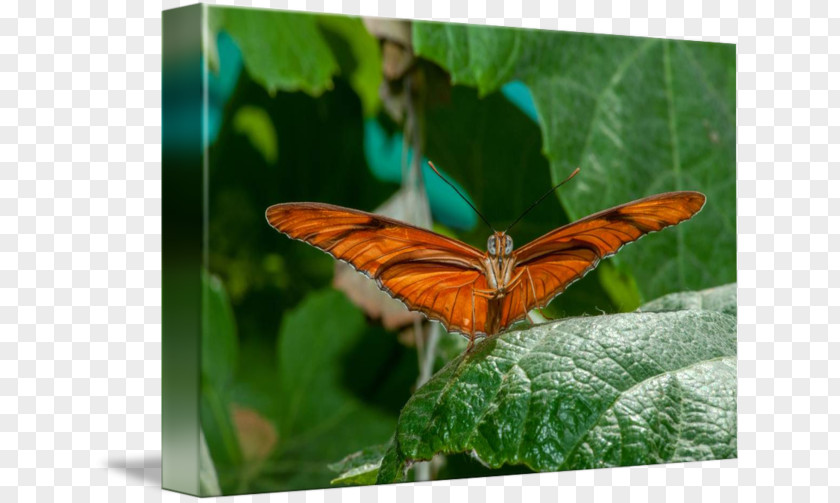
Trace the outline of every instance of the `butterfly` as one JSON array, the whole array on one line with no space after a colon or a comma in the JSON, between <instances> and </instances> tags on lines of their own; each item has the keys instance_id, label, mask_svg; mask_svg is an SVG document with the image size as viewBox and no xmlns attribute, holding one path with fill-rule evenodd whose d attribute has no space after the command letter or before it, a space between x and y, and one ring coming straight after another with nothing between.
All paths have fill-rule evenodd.
<instances>
[{"instance_id":1,"label":"butterfly","mask_svg":"<svg viewBox=\"0 0 840 503\"><path fill-rule=\"evenodd\" d=\"M531 310L543 307L575 281L597 266L600 260L616 253L622 246L643 236L689 219L703 208L706 198L702 193L691 191L661 193L601 211L556 229L517 249L507 231L544 198L578 173L579 169L536 201L505 231L495 231L490 235L484 252L470 245L434 232L383 216L324 203L302 202L276 204L266 210L266 219L275 229L291 238L305 242L348 264L377 283L379 288L403 302L407 307L443 324L447 331L460 333L469 339L468 352L476 339L496 335L527 316ZM486 219L455 187L450 184L491 228ZM430 163L435 172L448 183Z\"/></svg>"}]
</instances>

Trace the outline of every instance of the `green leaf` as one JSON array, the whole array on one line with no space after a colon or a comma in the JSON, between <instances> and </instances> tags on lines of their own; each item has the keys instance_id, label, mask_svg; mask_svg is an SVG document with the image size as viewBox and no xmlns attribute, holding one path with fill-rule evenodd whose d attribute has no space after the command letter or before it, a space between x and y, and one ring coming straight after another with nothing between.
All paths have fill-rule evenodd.
<instances>
[{"instance_id":1,"label":"green leaf","mask_svg":"<svg viewBox=\"0 0 840 503\"><path fill-rule=\"evenodd\" d=\"M206 272L202 272L203 293L202 317L202 375L204 380L217 387L222 387L228 384L235 372L238 355L238 344L235 321L228 297L223 285L219 279Z\"/></svg>"},{"instance_id":2,"label":"green leaf","mask_svg":"<svg viewBox=\"0 0 840 503\"><path fill-rule=\"evenodd\" d=\"M734 283L696 292L683 292L666 295L639 307L640 312L662 312L684 310L708 310L721 312L735 316L737 312L737 285Z\"/></svg>"},{"instance_id":3,"label":"green leaf","mask_svg":"<svg viewBox=\"0 0 840 503\"><path fill-rule=\"evenodd\" d=\"M597 276L600 283L621 312L627 312L637 309L641 303L639 291L634 277L627 267L615 261L607 261L600 264L597 269Z\"/></svg>"},{"instance_id":4,"label":"green leaf","mask_svg":"<svg viewBox=\"0 0 840 503\"><path fill-rule=\"evenodd\" d=\"M736 456L736 319L732 315L711 311L686 310L660 313L629 313L568 319L502 335L479 344L473 352L447 365L414 395L400 414L393 447L386 453L377 483L401 481L403 468L414 461L428 460L438 453L469 453L490 467L521 463L538 472L728 458Z\"/></svg>"},{"instance_id":5,"label":"green leaf","mask_svg":"<svg viewBox=\"0 0 840 503\"><path fill-rule=\"evenodd\" d=\"M359 18L256 9L208 7L208 23L212 35L224 30L234 39L242 52L245 66L251 76L272 94L279 90L287 92L303 91L315 97L333 88L333 77L343 74L359 96L367 116L372 116L379 107L378 87L381 81L381 56L378 43L367 31ZM208 48L209 59L214 62L215 44Z\"/></svg>"},{"instance_id":6,"label":"green leaf","mask_svg":"<svg viewBox=\"0 0 840 503\"><path fill-rule=\"evenodd\" d=\"M251 106L243 106L237 110L233 120L233 126L236 131L248 137L255 149L260 152L267 163L272 164L276 162L278 158L278 154L277 137L275 129L267 112L262 108Z\"/></svg>"},{"instance_id":7,"label":"green leaf","mask_svg":"<svg viewBox=\"0 0 840 503\"><path fill-rule=\"evenodd\" d=\"M318 23L330 45L341 69L341 74L348 76L351 86L361 98L365 117L375 116L380 104L379 88L382 81L382 59L379 43L367 30L359 18L339 16L318 15Z\"/></svg>"},{"instance_id":8,"label":"green leaf","mask_svg":"<svg viewBox=\"0 0 840 503\"><path fill-rule=\"evenodd\" d=\"M353 453L347 456L338 462L328 465L329 469L340 474L330 482L333 485L369 485L375 483L383 457L390 444L386 443L369 447Z\"/></svg>"},{"instance_id":9,"label":"green leaf","mask_svg":"<svg viewBox=\"0 0 840 503\"><path fill-rule=\"evenodd\" d=\"M397 448L394 437L391 442L382 459L376 481L377 484L397 482L405 480L408 465L407 460L403 459L402 452Z\"/></svg>"},{"instance_id":10,"label":"green leaf","mask_svg":"<svg viewBox=\"0 0 840 503\"><path fill-rule=\"evenodd\" d=\"M228 32L242 51L245 67L254 79L262 84L269 92L302 90L316 97L332 87L332 77L338 73L339 67L327 43L318 31L316 15L267 10L210 7L208 11L208 24L213 34L221 30Z\"/></svg>"},{"instance_id":11,"label":"green leaf","mask_svg":"<svg viewBox=\"0 0 840 503\"><path fill-rule=\"evenodd\" d=\"M516 67L522 54L522 39L525 34L532 37L535 33L531 31L491 28L469 25L416 22L412 24L412 37L416 53L439 64L452 74L452 83L477 87L483 97L513 78L516 72ZM541 31L537 32L543 36L552 32Z\"/></svg>"},{"instance_id":12,"label":"green leaf","mask_svg":"<svg viewBox=\"0 0 840 503\"><path fill-rule=\"evenodd\" d=\"M288 490L326 486L333 477L327 465L346 454L381 442L392 434L395 422L394 417L367 405L347 390L342 372L344 359L363 338L370 336L364 316L342 293L330 289L311 294L284 317L278 342L279 388L277 399L282 411L279 421L280 446L276 459L290 465L288 469L282 468L273 476L282 479Z\"/></svg>"},{"instance_id":13,"label":"green leaf","mask_svg":"<svg viewBox=\"0 0 840 503\"><path fill-rule=\"evenodd\" d=\"M691 221L644 239L644 245L631 245L616 258L631 267L644 300L677 290L704 288L735 280L735 45L445 24L415 23L412 30L416 53L439 64L451 73L453 82L475 86L484 95L515 79L524 82L532 93L542 134L542 148L550 163L552 178L557 183L580 165L581 173L567 189L558 194L570 218L574 219L648 195L671 190L698 190L708 195L705 209Z\"/></svg>"}]
</instances>

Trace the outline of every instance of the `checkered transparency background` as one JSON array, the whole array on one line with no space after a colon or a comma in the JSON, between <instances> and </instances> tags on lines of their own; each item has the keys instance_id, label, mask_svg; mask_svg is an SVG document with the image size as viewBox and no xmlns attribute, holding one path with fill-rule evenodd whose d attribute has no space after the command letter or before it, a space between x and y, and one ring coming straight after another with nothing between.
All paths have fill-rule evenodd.
<instances>
[{"instance_id":1,"label":"checkered transparency background","mask_svg":"<svg viewBox=\"0 0 840 503\"><path fill-rule=\"evenodd\" d=\"M41 500L173 501L190 497L160 490L161 394L161 9L180 6L181 2L55 2L25 0L0 2L0 405L0 501ZM412 1L314 0L226 3L233 5L414 18L738 43L738 103L739 427L737 460L601 470L238 497L234 501L352 502L385 500L434 501L635 500L645 501L758 500L840 501L840 449L840 364L840 340L837 333L840 273L828 264L840 262L840 116L840 5L828 1L768 2L740 7L733 2L644 3L571 2L558 9L553 1L458 3Z\"/></svg>"}]
</instances>

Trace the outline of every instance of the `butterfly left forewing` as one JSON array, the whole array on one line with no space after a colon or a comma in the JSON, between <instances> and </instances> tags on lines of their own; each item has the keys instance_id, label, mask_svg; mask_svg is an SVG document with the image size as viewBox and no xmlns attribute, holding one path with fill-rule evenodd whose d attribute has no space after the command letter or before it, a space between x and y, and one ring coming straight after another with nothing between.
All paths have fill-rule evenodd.
<instances>
[{"instance_id":1,"label":"butterfly left forewing","mask_svg":"<svg viewBox=\"0 0 840 503\"><path fill-rule=\"evenodd\" d=\"M349 264L370 277L377 276L381 268L403 260L428 261L432 260L463 268L473 268L480 260L483 254L473 247L430 231L393 219L361 211L328 204L327 203L282 203L269 207L266 213L267 220L274 228L292 238L306 242Z\"/></svg>"},{"instance_id":2,"label":"butterfly left forewing","mask_svg":"<svg viewBox=\"0 0 840 503\"><path fill-rule=\"evenodd\" d=\"M379 215L322 203L282 203L270 207L265 214L269 224L288 236L308 243L347 263L374 280L380 288L401 301L409 308L441 322L450 331L456 331L466 335L483 333L487 299L474 298L473 290L488 288L481 265L482 253L473 247L430 231Z\"/></svg>"},{"instance_id":3,"label":"butterfly left forewing","mask_svg":"<svg viewBox=\"0 0 840 503\"><path fill-rule=\"evenodd\" d=\"M647 234L681 222L690 218L702 208L705 202L705 196L699 192L683 191L659 194L602 211L557 229L514 251L515 268L514 275L520 278L512 292L507 296L501 310L502 316L501 323L502 329L523 318L531 309L543 307L575 281L579 279L596 266L600 260L617 252L622 246Z\"/></svg>"}]
</instances>

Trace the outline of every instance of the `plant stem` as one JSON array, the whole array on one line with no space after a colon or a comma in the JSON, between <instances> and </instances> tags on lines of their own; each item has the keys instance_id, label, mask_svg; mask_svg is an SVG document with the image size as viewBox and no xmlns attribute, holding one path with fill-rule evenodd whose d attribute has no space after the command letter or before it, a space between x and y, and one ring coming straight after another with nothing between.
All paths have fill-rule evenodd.
<instances>
[{"instance_id":1,"label":"plant stem","mask_svg":"<svg viewBox=\"0 0 840 503\"><path fill-rule=\"evenodd\" d=\"M418 389L429 380L433 372L437 345L440 336L441 328L439 324L435 323L428 323L429 331L421 354L421 346L418 344L418 356L422 355L422 362L419 370L419 374L416 387ZM431 479L431 474L433 461L427 462L421 462L414 465L415 481L426 481ZM418 339L423 339L422 334L418 336Z\"/></svg>"},{"instance_id":2,"label":"plant stem","mask_svg":"<svg viewBox=\"0 0 840 503\"><path fill-rule=\"evenodd\" d=\"M423 356L422 364L417 382L417 389L424 384L430 379L434 366L435 356L437 344L440 337L440 325L435 323L428 324L429 330L425 343L425 350Z\"/></svg>"}]
</instances>

